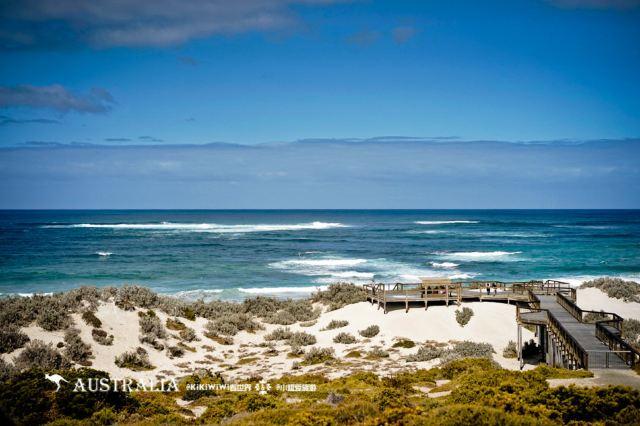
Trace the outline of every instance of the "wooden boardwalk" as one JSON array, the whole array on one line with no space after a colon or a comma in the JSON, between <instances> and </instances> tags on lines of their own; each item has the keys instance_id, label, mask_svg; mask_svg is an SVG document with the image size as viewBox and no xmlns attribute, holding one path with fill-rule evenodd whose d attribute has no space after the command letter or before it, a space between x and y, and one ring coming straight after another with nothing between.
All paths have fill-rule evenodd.
<instances>
[{"instance_id":1,"label":"wooden boardwalk","mask_svg":"<svg viewBox=\"0 0 640 426\"><path fill-rule=\"evenodd\" d=\"M522 364L522 334L521 329L522 325L536 326L538 336L544 348L549 364L572 368L629 368L640 362L640 353L623 340L620 333L622 318L615 313L583 310L576 304L576 291L569 284L553 280L504 283L496 281L452 282L447 279L434 278L423 279L422 283L372 284L364 286L369 301L388 313L388 304L402 303L407 313L411 304L421 303L426 310L430 303L460 304L464 301L477 300L515 304L518 324L518 353Z\"/></svg>"}]
</instances>

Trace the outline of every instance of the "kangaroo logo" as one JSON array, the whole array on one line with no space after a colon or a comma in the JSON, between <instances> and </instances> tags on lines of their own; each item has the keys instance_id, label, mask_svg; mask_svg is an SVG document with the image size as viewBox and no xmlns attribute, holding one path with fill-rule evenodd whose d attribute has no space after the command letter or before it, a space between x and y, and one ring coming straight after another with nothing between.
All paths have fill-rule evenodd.
<instances>
[{"instance_id":1,"label":"kangaroo logo","mask_svg":"<svg viewBox=\"0 0 640 426\"><path fill-rule=\"evenodd\" d=\"M56 392L60 391L61 386L61 382L64 382L69 383L65 378L58 374L48 375L50 374L45 374L45 379L46 379L56 384L57 386Z\"/></svg>"}]
</instances>

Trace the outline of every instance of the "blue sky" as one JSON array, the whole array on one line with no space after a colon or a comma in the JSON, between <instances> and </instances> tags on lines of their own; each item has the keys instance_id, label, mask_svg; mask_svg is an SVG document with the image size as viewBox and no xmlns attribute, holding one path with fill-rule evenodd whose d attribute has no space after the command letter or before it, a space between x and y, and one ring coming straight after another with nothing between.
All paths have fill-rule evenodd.
<instances>
[{"instance_id":1,"label":"blue sky","mask_svg":"<svg viewBox=\"0 0 640 426\"><path fill-rule=\"evenodd\" d=\"M640 133L640 0L397 1L249 0L234 2L215 0L104 1L96 4L74 0L25 0L2 2L0 12L0 161L20 152L23 170L0 169L0 178L14 184L0 183L1 207L82 207L137 206L135 195L96 200L45 202L54 195L33 199L18 193L42 180L59 181L59 170L45 176L34 158L51 151L62 163L77 155L47 145L105 144L131 153L127 145L160 145L174 154L193 150L171 146L220 142L244 144L287 143L309 138L364 139L391 135L455 141L594 141L606 139L625 155L637 155L634 142ZM638 207L637 183L623 181L626 193L570 201L558 193L558 202L546 202L554 206ZM176 207L250 207L248 200L207 201L205 189ZM372 179L355 207L384 206L394 209L392 191L382 202L373 195L379 187ZM300 207L337 207L354 198L347 196L299 201ZM598 166L609 171L607 162L599 163L589 142L576 152L584 156L582 171ZM540 196L506 203L491 197L488 203L507 207L534 206L544 198ZM103 151L76 148L83 162L94 165ZM335 162L335 149L327 146L312 154L326 162ZM165 207L161 195L141 203L139 207ZM637 178L637 171L615 169L616 179ZM402 178L419 187L427 183L425 174ZM409 152L385 143L383 156ZM463 207L441 193L442 207ZM296 207L290 203L263 203L254 207ZM443 143L437 145L440 155L457 150ZM287 188L275 178L266 191ZM249 163L255 159L242 151L239 155ZM155 168L159 181L167 172ZM139 161L150 155L138 149ZM403 205L424 208L406 199ZM427 147L410 154L433 152ZM358 157L353 157L353 168L358 169ZM92 179L104 180L98 170ZM328 178L318 170L317 180ZM82 179L66 175L67 182ZM231 182L224 194L233 193Z\"/></svg>"}]
</instances>

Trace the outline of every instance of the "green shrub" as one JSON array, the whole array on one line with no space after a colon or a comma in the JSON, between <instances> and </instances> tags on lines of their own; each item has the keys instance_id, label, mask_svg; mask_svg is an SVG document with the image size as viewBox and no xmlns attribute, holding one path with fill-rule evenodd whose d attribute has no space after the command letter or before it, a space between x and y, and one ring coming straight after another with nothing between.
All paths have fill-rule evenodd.
<instances>
[{"instance_id":1,"label":"green shrub","mask_svg":"<svg viewBox=\"0 0 640 426\"><path fill-rule=\"evenodd\" d=\"M179 332L179 336L183 341L190 342L197 341L199 340L194 329L188 327L184 327L186 328L184 329Z\"/></svg>"},{"instance_id":2,"label":"green shrub","mask_svg":"<svg viewBox=\"0 0 640 426\"><path fill-rule=\"evenodd\" d=\"M284 303L277 299L271 297L261 296L257 296L257 297L245 299L242 304L243 311L261 318L267 318L283 308Z\"/></svg>"},{"instance_id":3,"label":"green shrub","mask_svg":"<svg viewBox=\"0 0 640 426\"><path fill-rule=\"evenodd\" d=\"M18 370L14 365L10 363L5 361L4 359L0 357L0 383L5 381L12 377L15 374L17 374Z\"/></svg>"},{"instance_id":4,"label":"green shrub","mask_svg":"<svg viewBox=\"0 0 640 426\"><path fill-rule=\"evenodd\" d=\"M30 340L28 336L20 330L17 326L13 325L9 325L0 329L0 353L8 353L22 347Z\"/></svg>"},{"instance_id":5,"label":"green shrub","mask_svg":"<svg viewBox=\"0 0 640 426\"><path fill-rule=\"evenodd\" d=\"M359 331L359 333L362 337L369 338L375 337L375 336L379 334L380 330L379 326L375 325L371 325L371 326Z\"/></svg>"},{"instance_id":6,"label":"green shrub","mask_svg":"<svg viewBox=\"0 0 640 426\"><path fill-rule=\"evenodd\" d=\"M463 307L462 310L457 310L455 311L456 319L460 326L464 327L470 320L473 315L474 315L473 310L467 307Z\"/></svg>"},{"instance_id":7,"label":"green shrub","mask_svg":"<svg viewBox=\"0 0 640 426\"><path fill-rule=\"evenodd\" d=\"M407 361L412 362L421 362L430 361L434 359L439 358L443 355L443 350L435 345L422 345L415 354L410 355L407 357Z\"/></svg>"},{"instance_id":8,"label":"green shrub","mask_svg":"<svg viewBox=\"0 0 640 426\"><path fill-rule=\"evenodd\" d=\"M394 348L405 348L407 349L412 348L416 346L415 342L409 339L405 338L397 338L393 345L391 346Z\"/></svg>"},{"instance_id":9,"label":"green shrub","mask_svg":"<svg viewBox=\"0 0 640 426\"><path fill-rule=\"evenodd\" d=\"M14 363L19 370L24 370L32 368L38 368L48 371L69 368L72 364L58 350L54 348L52 344L46 344L42 341L38 340L33 340L26 345L21 353L15 358Z\"/></svg>"},{"instance_id":10,"label":"green shrub","mask_svg":"<svg viewBox=\"0 0 640 426\"><path fill-rule=\"evenodd\" d=\"M487 343L478 343L469 341L455 342L452 348L444 350L440 358L443 363L445 363L452 360L466 358L492 358L492 354L495 352L492 346Z\"/></svg>"},{"instance_id":11,"label":"green shrub","mask_svg":"<svg viewBox=\"0 0 640 426\"><path fill-rule=\"evenodd\" d=\"M622 338L626 340L630 344L636 348L640 350L640 321L633 319L625 319L621 325L621 332Z\"/></svg>"},{"instance_id":12,"label":"green shrub","mask_svg":"<svg viewBox=\"0 0 640 426\"><path fill-rule=\"evenodd\" d=\"M263 327L253 319L250 315L242 313L236 313L234 314L230 314L224 317L209 322L204 326L211 335L234 336L240 331L246 331L252 334Z\"/></svg>"},{"instance_id":13,"label":"green shrub","mask_svg":"<svg viewBox=\"0 0 640 426\"><path fill-rule=\"evenodd\" d=\"M87 310L83 312L81 316L84 322L88 325L93 327L94 328L101 328L102 324L101 320L91 311Z\"/></svg>"},{"instance_id":14,"label":"green shrub","mask_svg":"<svg viewBox=\"0 0 640 426\"><path fill-rule=\"evenodd\" d=\"M293 333L288 327L280 327L265 335L264 338L267 341L277 341L286 340L290 339Z\"/></svg>"},{"instance_id":15,"label":"green shrub","mask_svg":"<svg viewBox=\"0 0 640 426\"><path fill-rule=\"evenodd\" d=\"M336 343L348 344L352 344L357 342L357 339L351 334L345 332L341 332L334 337L333 340Z\"/></svg>"},{"instance_id":16,"label":"green shrub","mask_svg":"<svg viewBox=\"0 0 640 426\"><path fill-rule=\"evenodd\" d=\"M64 355L69 359L86 366L92 364L89 360L92 356L91 346L82 341L79 330L74 328L70 328L65 332L64 339L65 344L64 351Z\"/></svg>"},{"instance_id":17,"label":"green shrub","mask_svg":"<svg viewBox=\"0 0 640 426\"><path fill-rule=\"evenodd\" d=\"M99 344L108 346L113 344L114 337L113 335L109 335L106 331L99 329L92 329L92 338Z\"/></svg>"},{"instance_id":18,"label":"green shrub","mask_svg":"<svg viewBox=\"0 0 640 426\"><path fill-rule=\"evenodd\" d=\"M288 344L293 347L296 346L300 347L301 346L307 346L315 344L317 341L315 336L305 332L294 332L287 340Z\"/></svg>"},{"instance_id":19,"label":"green shrub","mask_svg":"<svg viewBox=\"0 0 640 426\"><path fill-rule=\"evenodd\" d=\"M371 350L367 352L366 357L368 359L374 359L372 360L383 358L387 358L389 357L389 353L381 348L377 346L376 346L371 349Z\"/></svg>"},{"instance_id":20,"label":"green shrub","mask_svg":"<svg viewBox=\"0 0 640 426\"><path fill-rule=\"evenodd\" d=\"M168 346L167 349L168 354L170 359L172 359L176 357L182 357L184 354L184 350L182 347L178 346Z\"/></svg>"},{"instance_id":21,"label":"green shrub","mask_svg":"<svg viewBox=\"0 0 640 426\"><path fill-rule=\"evenodd\" d=\"M604 277L593 280L584 282L580 288L597 288L606 293L610 297L624 300L626 302L640 302L640 284L633 281L626 281L619 278Z\"/></svg>"},{"instance_id":22,"label":"green shrub","mask_svg":"<svg viewBox=\"0 0 640 426\"><path fill-rule=\"evenodd\" d=\"M64 329L71 325L72 321L68 313L63 310L60 306L57 306L52 309L47 309L40 312L37 317L36 320L37 325L47 331L54 331Z\"/></svg>"},{"instance_id":23,"label":"green shrub","mask_svg":"<svg viewBox=\"0 0 640 426\"><path fill-rule=\"evenodd\" d=\"M182 316L183 317L191 321L195 321L196 317L195 311L190 307L186 307L183 309Z\"/></svg>"},{"instance_id":24,"label":"green shrub","mask_svg":"<svg viewBox=\"0 0 640 426\"><path fill-rule=\"evenodd\" d=\"M115 365L121 368L126 368L135 371L140 371L153 369L155 368L150 362L147 351L143 347L139 347L134 351L125 352L120 355L115 357Z\"/></svg>"},{"instance_id":25,"label":"green shrub","mask_svg":"<svg viewBox=\"0 0 640 426\"><path fill-rule=\"evenodd\" d=\"M155 335L149 333L147 334L142 334L139 338L139 342L145 344L147 344L151 346L155 349L159 351L160 351L164 350L165 346L162 342L158 341L158 340Z\"/></svg>"},{"instance_id":26,"label":"green shrub","mask_svg":"<svg viewBox=\"0 0 640 426\"><path fill-rule=\"evenodd\" d=\"M344 327L348 325L350 323L346 320L331 320L326 327L321 330L330 330Z\"/></svg>"},{"instance_id":27,"label":"green shrub","mask_svg":"<svg viewBox=\"0 0 640 426\"><path fill-rule=\"evenodd\" d=\"M304 356L303 365L310 365L322 363L335 359L334 352L333 348L324 348L312 347Z\"/></svg>"},{"instance_id":28,"label":"green shrub","mask_svg":"<svg viewBox=\"0 0 640 426\"><path fill-rule=\"evenodd\" d=\"M312 304L309 300L288 300L280 302L281 309L276 312L272 312L264 317L264 321L271 324L288 325L303 321L305 322L317 319L321 313L320 310L314 308Z\"/></svg>"},{"instance_id":29,"label":"green shrub","mask_svg":"<svg viewBox=\"0 0 640 426\"><path fill-rule=\"evenodd\" d=\"M319 302L329 306L329 310L335 310L350 304L361 302L366 300L366 292L362 287L351 284L343 283L336 284L332 284L325 290L319 291L313 294L311 299L314 303Z\"/></svg>"},{"instance_id":30,"label":"green shrub","mask_svg":"<svg viewBox=\"0 0 640 426\"><path fill-rule=\"evenodd\" d=\"M503 357L506 358L516 358L518 355L517 347L516 342L512 341L509 341L506 347L504 348L503 353Z\"/></svg>"},{"instance_id":31,"label":"green shrub","mask_svg":"<svg viewBox=\"0 0 640 426\"><path fill-rule=\"evenodd\" d=\"M166 325L165 323L166 328L172 330L177 331L181 331L185 329L186 329L186 325L176 318L167 318L166 321Z\"/></svg>"},{"instance_id":32,"label":"green shrub","mask_svg":"<svg viewBox=\"0 0 640 426\"><path fill-rule=\"evenodd\" d=\"M138 312L139 318L139 324L141 332L144 335L152 336L158 339L163 339L167 337L167 333L159 318L155 314L151 309L145 313L141 312L143 311Z\"/></svg>"},{"instance_id":33,"label":"green shrub","mask_svg":"<svg viewBox=\"0 0 640 426\"><path fill-rule=\"evenodd\" d=\"M117 289L117 293L114 298L115 304L131 305L142 308L149 309L157 307L159 299L158 300L158 295L151 290L145 287L132 285L127 285Z\"/></svg>"}]
</instances>

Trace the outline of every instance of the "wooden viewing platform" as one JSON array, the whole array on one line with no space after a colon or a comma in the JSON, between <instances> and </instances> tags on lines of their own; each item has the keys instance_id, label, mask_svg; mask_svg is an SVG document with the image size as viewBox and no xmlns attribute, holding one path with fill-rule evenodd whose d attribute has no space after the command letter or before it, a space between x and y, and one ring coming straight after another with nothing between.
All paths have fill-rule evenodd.
<instances>
[{"instance_id":1,"label":"wooden viewing platform","mask_svg":"<svg viewBox=\"0 0 640 426\"><path fill-rule=\"evenodd\" d=\"M443 278L424 278L421 283L372 284L364 285L368 300L388 313L388 304L402 303L407 313L411 303L421 303L426 310L431 302L448 304L455 303L459 305L464 301L488 301L515 304L518 327L518 356L523 366L521 326L534 326L540 345L544 348L547 364L569 368L630 368L640 362L640 352L623 340L620 331L623 318L614 313L582 310L576 303L576 290L567 283L554 280L517 282L484 281L456 282Z\"/></svg>"}]
</instances>

